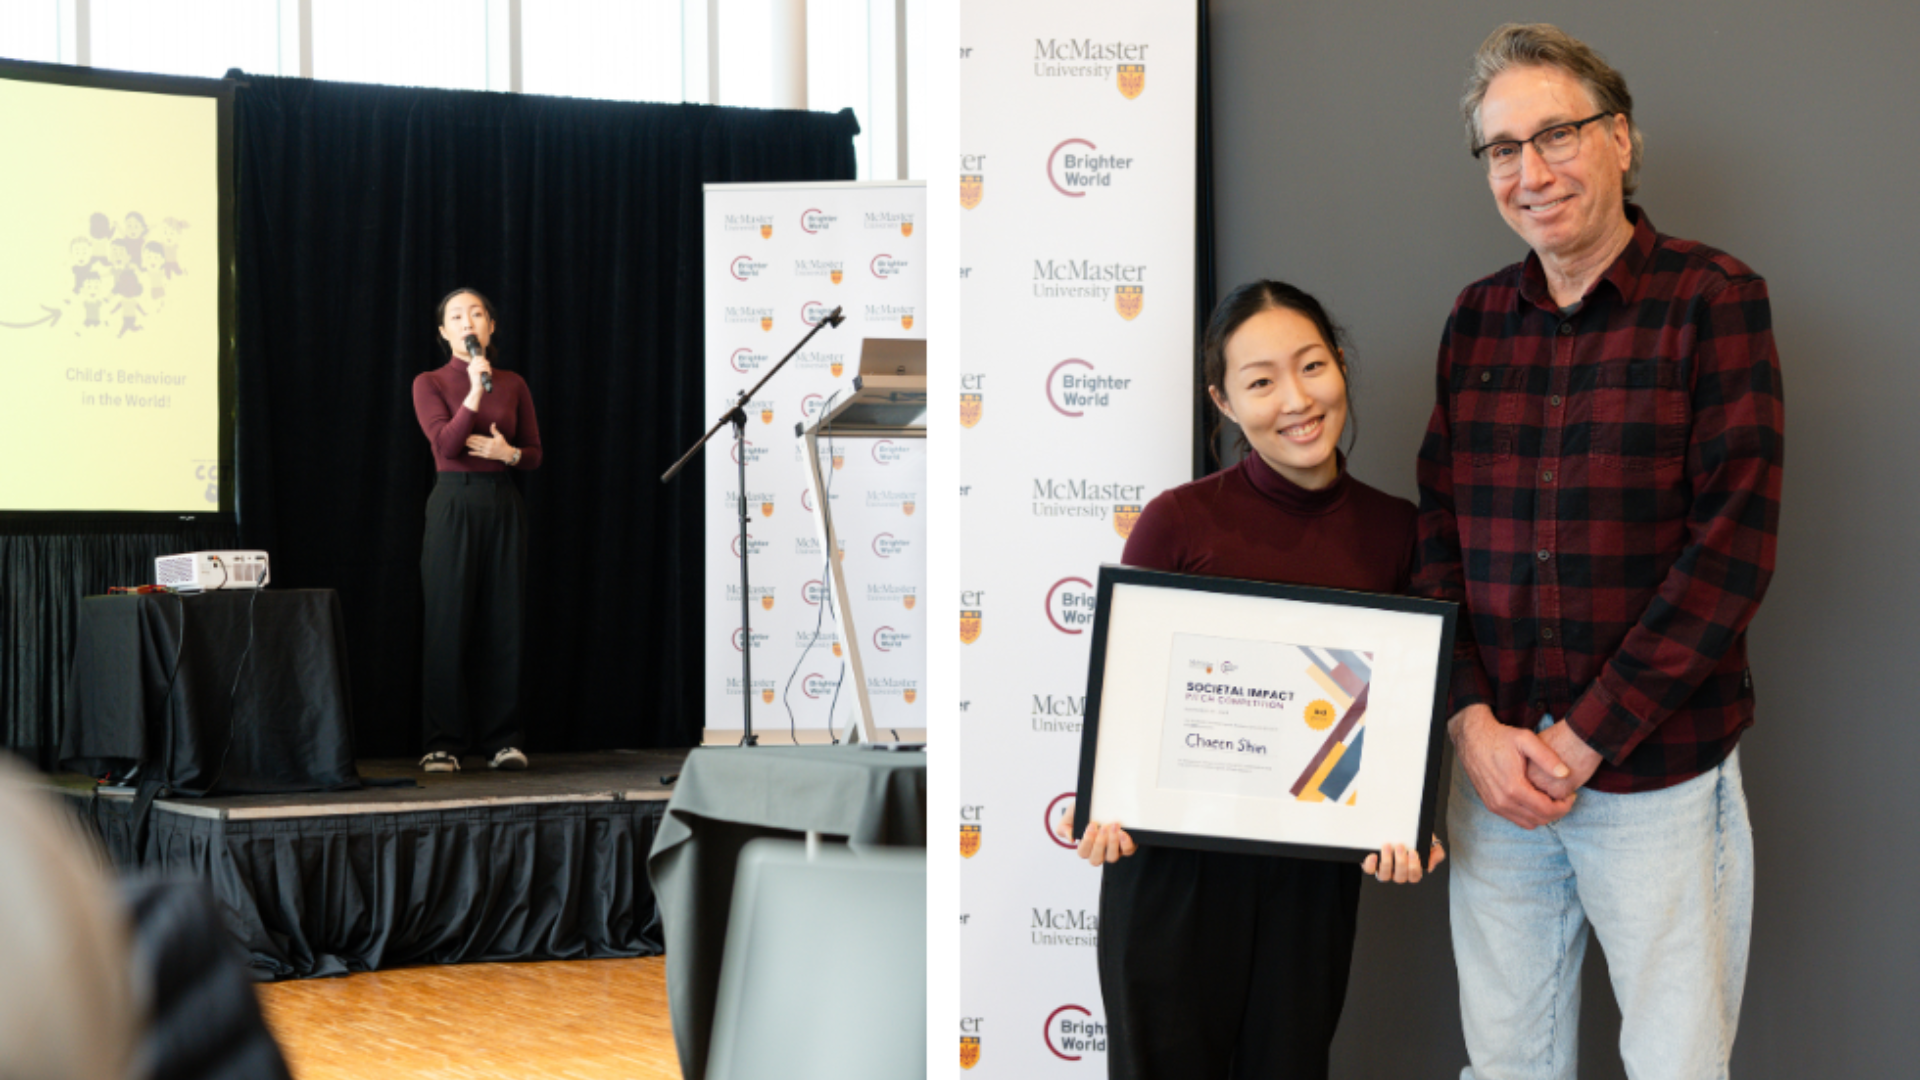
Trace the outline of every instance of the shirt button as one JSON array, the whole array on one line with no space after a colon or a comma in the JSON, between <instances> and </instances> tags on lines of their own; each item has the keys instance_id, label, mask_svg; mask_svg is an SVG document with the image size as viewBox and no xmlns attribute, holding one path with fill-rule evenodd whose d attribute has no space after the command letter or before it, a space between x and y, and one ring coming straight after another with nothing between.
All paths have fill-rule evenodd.
<instances>
[{"instance_id":1,"label":"shirt button","mask_svg":"<svg viewBox=\"0 0 1920 1080\"><path fill-rule=\"evenodd\" d=\"M1484 383L1489 382L1491 378L1491 373L1484 370L1481 376L1481 381Z\"/></svg>"},{"instance_id":2,"label":"shirt button","mask_svg":"<svg viewBox=\"0 0 1920 1080\"><path fill-rule=\"evenodd\" d=\"M1541 562L1547 562L1551 557L1550 551L1546 549L1542 549L1537 552L1537 559Z\"/></svg>"},{"instance_id":3,"label":"shirt button","mask_svg":"<svg viewBox=\"0 0 1920 1080\"><path fill-rule=\"evenodd\" d=\"M1554 636L1554 630L1550 627L1543 627L1541 631L1541 636L1543 640L1552 640Z\"/></svg>"},{"instance_id":4,"label":"shirt button","mask_svg":"<svg viewBox=\"0 0 1920 1080\"><path fill-rule=\"evenodd\" d=\"M1574 328L1570 321L1561 324L1559 333L1563 336L1571 335L1574 332Z\"/></svg>"},{"instance_id":5,"label":"shirt button","mask_svg":"<svg viewBox=\"0 0 1920 1080\"><path fill-rule=\"evenodd\" d=\"M1555 407L1559 407L1562 403L1562 398L1558 395L1552 395L1550 398L1550 404Z\"/></svg>"},{"instance_id":6,"label":"shirt button","mask_svg":"<svg viewBox=\"0 0 1920 1080\"><path fill-rule=\"evenodd\" d=\"M1542 476L1543 482L1550 483L1554 480L1554 475L1552 471L1548 470L1549 471L1543 471Z\"/></svg>"}]
</instances>

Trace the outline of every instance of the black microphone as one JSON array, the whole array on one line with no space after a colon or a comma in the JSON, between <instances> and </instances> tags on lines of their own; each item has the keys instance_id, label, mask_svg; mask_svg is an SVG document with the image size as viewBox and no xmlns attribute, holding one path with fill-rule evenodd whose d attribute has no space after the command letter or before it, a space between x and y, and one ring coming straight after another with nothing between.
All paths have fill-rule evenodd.
<instances>
[{"instance_id":1,"label":"black microphone","mask_svg":"<svg viewBox=\"0 0 1920 1080\"><path fill-rule=\"evenodd\" d=\"M472 334L467 334L464 340L465 346L472 360L478 360L481 356L481 346L476 336ZM483 371L480 376L483 388L486 393L492 393L493 385L489 372Z\"/></svg>"},{"instance_id":2,"label":"black microphone","mask_svg":"<svg viewBox=\"0 0 1920 1080\"><path fill-rule=\"evenodd\" d=\"M836 328L844 322L845 318L841 313L842 309L840 306L836 306L831 313L826 316L824 321L832 327Z\"/></svg>"}]
</instances>

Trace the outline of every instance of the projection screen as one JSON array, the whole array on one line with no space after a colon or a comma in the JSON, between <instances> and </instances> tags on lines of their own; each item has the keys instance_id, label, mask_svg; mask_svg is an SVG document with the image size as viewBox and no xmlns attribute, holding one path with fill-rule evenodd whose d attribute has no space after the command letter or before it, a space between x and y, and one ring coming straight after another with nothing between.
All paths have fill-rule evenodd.
<instances>
[{"instance_id":1,"label":"projection screen","mask_svg":"<svg viewBox=\"0 0 1920 1080\"><path fill-rule=\"evenodd\" d=\"M220 81L123 75L52 65L0 62L0 138L10 166L0 196L0 392L16 464L0 471L0 513L127 513L199 518L231 515L232 376L230 84Z\"/></svg>"}]
</instances>

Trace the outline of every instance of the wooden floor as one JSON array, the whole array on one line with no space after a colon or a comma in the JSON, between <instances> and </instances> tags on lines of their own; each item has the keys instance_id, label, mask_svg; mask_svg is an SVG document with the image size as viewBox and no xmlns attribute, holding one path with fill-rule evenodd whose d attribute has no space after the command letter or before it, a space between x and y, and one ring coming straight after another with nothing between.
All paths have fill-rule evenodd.
<instances>
[{"instance_id":1,"label":"wooden floor","mask_svg":"<svg viewBox=\"0 0 1920 1080\"><path fill-rule=\"evenodd\" d=\"M480 1078L560 1077L575 1080L680 1078L666 998L664 958L433 966L259 986L262 1007L297 1080L378 1080L391 1077Z\"/></svg>"}]
</instances>

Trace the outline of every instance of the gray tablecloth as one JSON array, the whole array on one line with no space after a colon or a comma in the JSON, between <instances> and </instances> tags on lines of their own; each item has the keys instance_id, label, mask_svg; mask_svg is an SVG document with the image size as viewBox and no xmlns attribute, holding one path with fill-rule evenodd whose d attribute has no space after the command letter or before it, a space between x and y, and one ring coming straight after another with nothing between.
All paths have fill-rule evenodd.
<instances>
[{"instance_id":1,"label":"gray tablecloth","mask_svg":"<svg viewBox=\"0 0 1920 1080\"><path fill-rule=\"evenodd\" d=\"M795 838L810 830L861 844L926 847L926 761L924 752L893 753L838 746L700 748L689 756L648 859L648 872L663 920L670 1005L675 1040L685 1080L704 1078L738 854L747 841L765 836Z\"/></svg>"}]
</instances>

